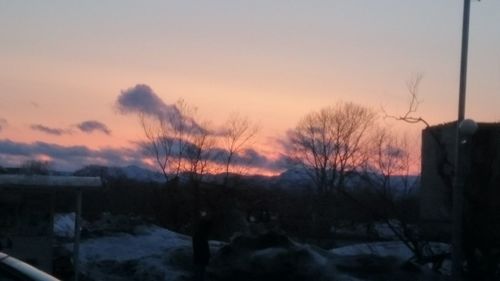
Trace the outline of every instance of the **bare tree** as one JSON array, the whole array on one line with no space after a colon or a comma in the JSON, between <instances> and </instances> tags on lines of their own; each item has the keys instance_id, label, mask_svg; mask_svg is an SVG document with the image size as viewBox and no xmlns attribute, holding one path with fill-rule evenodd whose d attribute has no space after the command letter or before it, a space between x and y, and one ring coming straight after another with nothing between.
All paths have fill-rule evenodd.
<instances>
[{"instance_id":1,"label":"bare tree","mask_svg":"<svg viewBox=\"0 0 500 281\"><path fill-rule=\"evenodd\" d=\"M398 136L386 128L379 128L374 135L372 143L370 164L369 173L365 178L366 182L371 186L374 193L378 198L379 205L367 211L372 215L374 219L383 221L397 238L405 244L414 254L418 261L422 261L425 256L432 254L432 250L427 243L420 238L416 229L411 223L411 215L407 215L407 206L402 206L401 201L407 197L418 181L417 177L411 175L410 169L412 163L410 149L406 136Z\"/></svg>"},{"instance_id":2,"label":"bare tree","mask_svg":"<svg viewBox=\"0 0 500 281\"><path fill-rule=\"evenodd\" d=\"M209 172L210 163L213 159L213 149L215 146L215 138L213 133L208 128L208 124L203 124L203 126L198 126L190 131L186 141L186 147L184 155L185 161L185 169L188 173L191 186L193 189L193 197L194 202L193 207L193 216L195 220L198 220L200 216L201 201L200 186L204 176Z\"/></svg>"},{"instance_id":3,"label":"bare tree","mask_svg":"<svg viewBox=\"0 0 500 281\"><path fill-rule=\"evenodd\" d=\"M146 148L149 153L161 171L166 181L177 179L181 172L186 171L185 165L187 149L191 144L190 142L194 135L199 135L205 130L199 125L195 119L197 109L189 105L180 99L176 104L175 109L168 112L153 114L140 114L139 117L146 139Z\"/></svg>"},{"instance_id":4,"label":"bare tree","mask_svg":"<svg viewBox=\"0 0 500 281\"><path fill-rule=\"evenodd\" d=\"M390 194L393 185L392 180L394 176L399 176L402 182L398 183L398 186L404 185L401 188L409 188L412 184L407 180L411 174L412 156L410 152L410 148L408 138L404 135L399 136L392 132L387 128L381 128L383 127L377 129L371 138L370 147L370 160L367 169L375 179L377 181L376 186L381 188L383 193Z\"/></svg>"},{"instance_id":5,"label":"bare tree","mask_svg":"<svg viewBox=\"0 0 500 281\"><path fill-rule=\"evenodd\" d=\"M191 181L196 182L200 182L205 174L209 172L210 163L214 158L214 150L216 143L215 135L213 133L209 128L208 123L204 123L196 128L191 130L185 140L186 144L185 143L186 148L184 154L185 161L184 170L189 173Z\"/></svg>"},{"instance_id":6,"label":"bare tree","mask_svg":"<svg viewBox=\"0 0 500 281\"><path fill-rule=\"evenodd\" d=\"M150 116L144 114L140 116L141 124L147 140L147 147L152 157L162 171L165 178L167 186L175 186L179 181L179 176L184 173L189 181L185 187L189 189L192 193L192 216L195 221L199 220L201 202L200 187L203 178L207 173L210 166L210 162L213 161L213 153L215 145L215 135L209 127L208 123L200 123L197 114L197 108L189 105L181 99L176 105L174 109L162 114ZM170 193L168 197L161 201L161 205L168 205L168 212L177 214L177 210L174 199L166 204L164 202L174 195Z\"/></svg>"},{"instance_id":7,"label":"bare tree","mask_svg":"<svg viewBox=\"0 0 500 281\"><path fill-rule=\"evenodd\" d=\"M174 139L171 137L172 127L169 121L162 116L158 115L150 116L151 115L140 114L139 118L146 138L145 148L148 153L154 160L163 175L166 182L170 180L169 176L174 155L173 156Z\"/></svg>"},{"instance_id":8,"label":"bare tree","mask_svg":"<svg viewBox=\"0 0 500 281\"><path fill-rule=\"evenodd\" d=\"M168 121L171 125L171 137L174 142L175 151L174 156L174 167L172 167L173 172L177 178L183 169L183 162L186 157L187 150L190 144L189 138L194 134L200 134L204 129L200 127L196 121L197 108L189 105L182 99L179 99L176 104L176 109L178 110L178 114L170 114L168 117Z\"/></svg>"},{"instance_id":9,"label":"bare tree","mask_svg":"<svg viewBox=\"0 0 500 281\"><path fill-rule=\"evenodd\" d=\"M35 160L28 160L24 162L23 162L20 167L21 173L29 175L48 175L50 174L50 170L51 164L49 161Z\"/></svg>"},{"instance_id":10,"label":"bare tree","mask_svg":"<svg viewBox=\"0 0 500 281\"><path fill-rule=\"evenodd\" d=\"M331 226L337 224L335 202L338 198L334 195L347 193L346 188L346 182L356 171L360 172L368 158L366 144L371 126L375 123L376 115L371 109L352 103L337 103L336 105L323 108L318 111L309 113L300 121L296 127L288 132L288 146L289 157L294 163L302 166L312 181L315 192L308 194L315 203L309 209L312 235L328 235Z\"/></svg>"},{"instance_id":11,"label":"bare tree","mask_svg":"<svg viewBox=\"0 0 500 281\"><path fill-rule=\"evenodd\" d=\"M374 111L365 107L351 103L339 103L334 106L326 107L316 112L310 113L303 118L295 128L288 133L288 139L290 146L290 158L305 168L315 185L317 192L321 194L327 194L336 189L344 187L346 179L355 171L362 167L367 160L366 148L365 144L368 136L368 131L377 118Z\"/></svg>"},{"instance_id":12,"label":"bare tree","mask_svg":"<svg viewBox=\"0 0 500 281\"><path fill-rule=\"evenodd\" d=\"M397 208L394 201L384 197L393 215L397 219L393 222L386 220L386 223L396 236L412 251L417 262L424 263L431 262L436 270L440 268L444 259L448 254L435 254L427 241L420 237L414 227L410 226L402 214L401 210ZM394 115L388 114L383 108L384 114L384 118L387 118L412 124L422 123L427 129L431 125L423 118L417 114L421 101L418 94L420 84L423 78L423 74L418 74L406 82L407 90L411 98L409 99L407 111L400 115ZM452 187L452 182L451 180L453 167L445 145L438 135L432 130L428 130L432 138L438 146L440 153L438 156L438 173L450 191Z\"/></svg>"},{"instance_id":13,"label":"bare tree","mask_svg":"<svg viewBox=\"0 0 500 281\"><path fill-rule=\"evenodd\" d=\"M418 93L421 82L423 78L423 74L417 74L407 81L406 84L407 90L409 94L410 98L407 111L400 115L392 115L387 113L383 107L382 110L384 113L384 117L412 124L423 123L426 127L430 126L428 122L423 118L421 116L417 116L416 114L420 105L422 102L419 98Z\"/></svg>"},{"instance_id":14,"label":"bare tree","mask_svg":"<svg viewBox=\"0 0 500 281\"><path fill-rule=\"evenodd\" d=\"M225 151L224 155L222 155L223 159L225 176L224 177L224 187L228 184L229 177L234 160L234 157L239 153L244 150L253 138L254 138L258 131L258 127L250 122L248 118L243 117L236 113L232 113L224 125L222 136L223 147Z\"/></svg>"}]
</instances>

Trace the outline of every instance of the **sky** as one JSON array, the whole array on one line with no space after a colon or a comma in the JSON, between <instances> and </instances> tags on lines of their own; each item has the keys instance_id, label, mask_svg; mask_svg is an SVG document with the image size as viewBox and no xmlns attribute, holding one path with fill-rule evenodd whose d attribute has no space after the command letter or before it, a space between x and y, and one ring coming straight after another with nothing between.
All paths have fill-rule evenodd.
<instances>
[{"instance_id":1,"label":"sky","mask_svg":"<svg viewBox=\"0 0 500 281\"><path fill-rule=\"evenodd\" d=\"M261 128L255 144L262 155L280 154L279 141L305 114L340 101L348 101L397 115L406 111L408 103L407 81L419 74L424 75L418 91L421 103L417 114L433 124L456 120L463 2L459 1L404 0L298 1L287 0L165 1L14 1L0 0L0 166L14 165L23 159L32 158L53 160L58 168L73 169L89 163L115 165L141 164L140 156L133 145L144 139L138 120L132 115L119 113L115 103L122 92L139 84L148 86L163 103L170 105L181 99L197 107L201 118L220 124L234 111L247 116ZM500 0L472 1L466 117L485 122L500 121L500 13ZM408 130L416 139L422 127L396 123L392 127L402 132Z\"/></svg>"}]
</instances>

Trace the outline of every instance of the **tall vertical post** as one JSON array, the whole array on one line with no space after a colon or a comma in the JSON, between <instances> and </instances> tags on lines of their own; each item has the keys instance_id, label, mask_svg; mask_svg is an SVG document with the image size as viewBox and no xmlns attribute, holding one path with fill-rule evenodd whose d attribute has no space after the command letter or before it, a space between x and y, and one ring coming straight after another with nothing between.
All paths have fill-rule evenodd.
<instances>
[{"instance_id":1,"label":"tall vertical post","mask_svg":"<svg viewBox=\"0 0 500 281\"><path fill-rule=\"evenodd\" d=\"M78 188L76 196L75 224L74 235L73 256L74 276L74 281L78 281L79 277L79 260L80 238L81 221L82 203L82 190Z\"/></svg>"},{"instance_id":2,"label":"tall vertical post","mask_svg":"<svg viewBox=\"0 0 500 281\"><path fill-rule=\"evenodd\" d=\"M468 50L469 33L470 11L470 6L471 0L464 0L463 23L462 33L461 50L460 76L459 87L459 94L458 117L458 121L459 123L464 120L465 112L466 87L467 79Z\"/></svg>"},{"instance_id":3,"label":"tall vertical post","mask_svg":"<svg viewBox=\"0 0 500 281\"><path fill-rule=\"evenodd\" d=\"M455 161L455 166L453 186L452 225L452 279L458 281L462 281L463 261L463 227L464 193L463 149L462 142L462 135L460 131L460 123L464 120L465 112L466 84L467 77L468 45L469 30L470 8L470 0L464 0L461 54L459 92L458 115L456 126Z\"/></svg>"}]
</instances>

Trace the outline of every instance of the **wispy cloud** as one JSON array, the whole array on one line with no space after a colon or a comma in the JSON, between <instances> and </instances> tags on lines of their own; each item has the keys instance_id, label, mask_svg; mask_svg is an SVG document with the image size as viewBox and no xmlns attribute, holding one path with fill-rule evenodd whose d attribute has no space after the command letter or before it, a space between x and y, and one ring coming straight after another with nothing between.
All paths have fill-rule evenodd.
<instances>
[{"instance_id":1,"label":"wispy cloud","mask_svg":"<svg viewBox=\"0 0 500 281\"><path fill-rule=\"evenodd\" d=\"M135 143L135 146L131 148L110 148L92 149L82 145L65 146L52 143L40 142L26 143L13 141L6 139L0 141L0 166L16 166L26 160L36 159L39 157L49 158L55 168L63 170L75 170L87 165L122 166L133 165L144 166L148 166L144 161L147 156L146 149L146 142ZM272 159L252 149L248 149L235 156L233 163L237 165L252 168L260 168L275 171L279 171L283 169L283 158ZM213 148L209 153L212 155L221 155L225 150L218 148ZM222 158L215 158L212 160L216 163L223 164Z\"/></svg>"},{"instance_id":2,"label":"wispy cloud","mask_svg":"<svg viewBox=\"0 0 500 281\"><path fill-rule=\"evenodd\" d=\"M98 121L92 120L88 120L77 124L78 129L85 133L91 133L96 132L94 131L105 133L103 134L109 135L111 134L111 130L103 123Z\"/></svg>"},{"instance_id":3,"label":"wispy cloud","mask_svg":"<svg viewBox=\"0 0 500 281\"><path fill-rule=\"evenodd\" d=\"M138 84L135 86L121 91L121 92L116 101L115 106L120 113L125 114L137 114L155 118L159 117L164 121L169 122L174 127L180 128L180 127L193 132L205 132L205 129L192 118L192 116L184 116L185 112L179 109L175 103L169 104L164 102L148 85L142 84Z\"/></svg>"},{"instance_id":4,"label":"wispy cloud","mask_svg":"<svg viewBox=\"0 0 500 281\"><path fill-rule=\"evenodd\" d=\"M69 132L71 131L64 129L58 128L54 128L50 127L40 124L33 124L29 127L33 130L42 132L47 134L59 136L62 135L71 133Z\"/></svg>"}]
</instances>

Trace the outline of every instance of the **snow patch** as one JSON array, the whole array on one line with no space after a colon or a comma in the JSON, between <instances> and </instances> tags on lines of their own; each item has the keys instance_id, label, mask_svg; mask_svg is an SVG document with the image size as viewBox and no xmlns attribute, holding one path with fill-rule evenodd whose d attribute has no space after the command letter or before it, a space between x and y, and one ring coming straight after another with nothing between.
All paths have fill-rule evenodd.
<instances>
[{"instance_id":1,"label":"snow patch","mask_svg":"<svg viewBox=\"0 0 500 281\"><path fill-rule=\"evenodd\" d=\"M390 256L398 257L403 259L407 259L412 258L413 254L403 243L399 242L377 242L373 243L368 243L358 244L332 249L332 253L339 255L345 256L368 255L373 255L385 257Z\"/></svg>"},{"instance_id":2,"label":"snow patch","mask_svg":"<svg viewBox=\"0 0 500 281\"><path fill-rule=\"evenodd\" d=\"M81 259L85 262L105 260L109 260L122 261L139 259L150 256L161 255L176 247L185 246L191 246L190 238L186 236L155 226L143 226L136 229L138 230L133 234L120 233L110 236L86 240L81 245Z\"/></svg>"},{"instance_id":3,"label":"snow patch","mask_svg":"<svg viewBox=\"0 0 500 281\"><path fill-rule=\"evenodd\" d=\"M147 226L137 226L132 233L117 233L101 237L88 239L81 242L80 249L80 256L82 272L91 280L114 280L118 281L133 280L142 280L147 281L160 280L171 281L190 276L191 272L178 264L191 264L191 238L154 225ZM72 249L72 244L66 244L67 249Z\"/></svg>"},{"instance_id":4,"label":"snow patch","mask_svg":"<svg viewBox=\"0 0 500 281\"><path fill-rule=\"evenodd\" d=\"M55 236L59 237L70 238L74 238L75 214L74 212L71 213L57 213L54 215L54 219L53 230Z\"/></svg>"},{"instance_id":5,"label":"snow patch","mask_svg":"<svg viewBox=\"0 0 500 281\"><path fill-rule=\"evenodd\" d=\"M403 260L407 260L413 257L413 253L403 242L397 241L393 241L389 242L379 242L358 244L336 248L332 249L331 252L337 255L346 256L369 255L374 255L382 257L388 257L390 256L399 258ZM450 248L449 244L433 242L429 244L430 248L426 251L431 251L436 254L444 253L449 252Z\"/></svg>"}]
</instances>

